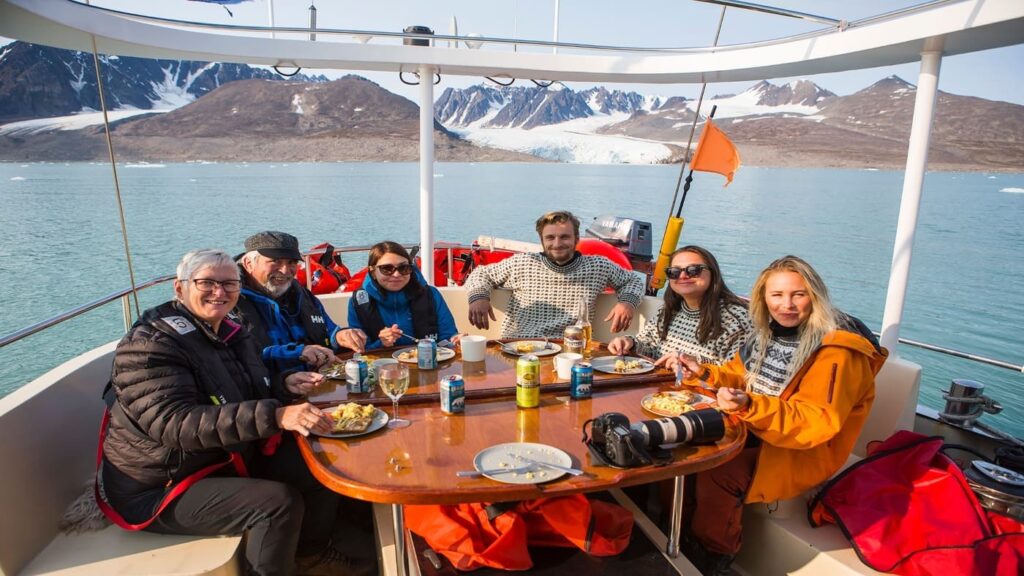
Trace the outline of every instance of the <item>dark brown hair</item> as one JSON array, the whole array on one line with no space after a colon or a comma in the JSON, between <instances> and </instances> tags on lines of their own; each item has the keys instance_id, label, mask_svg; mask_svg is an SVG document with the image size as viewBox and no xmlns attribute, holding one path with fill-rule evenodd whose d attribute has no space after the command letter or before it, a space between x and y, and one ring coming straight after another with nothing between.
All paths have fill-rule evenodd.
<instances>
[{"instance_id":1,"label":"dark brown hair","mask_svg":"<svg viewBox=\"0 0 1024 576\"><path fill-rule=\"evenodd\" d=\"M700 306L700 318L696 334L698 343L704 344L720 335L723 330L721 316L725 305L734 304L746 307L746 303L732 292L726 285L722 277L717 259L707 250L695 245L689 245L678 249L671 254L669 261L681 253L693 253L699 255L704 261L711 276L711 280L707 290L703 295ZM683 305L683 298L674 292L670 287L666 287L664 298L664 312L659 331L662 340L666 339L670 324Z\"/></svg>"},{"instance_id":2,"label":"dark brown hair","mask_svg":"<svg viewBox=\"0 0 1024 576\"><path fill-rule=\"evenodd\" d=\"M370 248L368 259L368 268L372 269L381 258L387 254L395 254L406 259L415 269L416 264L407 250L401 244L391 241L381 241ZM410 277L410 281L403 290L410 297L414 296L420 293L423 289L414 270ZM371 270L367 270L372 282L381 290L385 290L377 281Z\"/></svg>"}]
</instances>

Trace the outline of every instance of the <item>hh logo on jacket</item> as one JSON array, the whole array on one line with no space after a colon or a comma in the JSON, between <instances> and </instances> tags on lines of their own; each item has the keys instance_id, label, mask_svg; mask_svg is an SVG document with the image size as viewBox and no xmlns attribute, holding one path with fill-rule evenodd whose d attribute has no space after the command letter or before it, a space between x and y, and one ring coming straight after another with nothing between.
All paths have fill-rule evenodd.
<instances>
[{"instance_id":1,"label":"hh logo on jacket","mask_svg":"<svg viewBox=\"0 0 1024 576\"><path fill-rule=\"evenodd\" d=\"M323 316L319 315L315 315L311 316L311 322L315 324L325 324L325 320Z\"/></svg>"}]
</instances>

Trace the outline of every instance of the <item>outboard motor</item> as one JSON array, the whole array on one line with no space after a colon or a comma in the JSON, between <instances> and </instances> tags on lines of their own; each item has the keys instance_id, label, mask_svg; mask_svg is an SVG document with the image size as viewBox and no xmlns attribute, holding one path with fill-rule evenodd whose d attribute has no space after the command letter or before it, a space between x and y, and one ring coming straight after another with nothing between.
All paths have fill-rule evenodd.
<instances>
[{"instance_id":1,"label":"outboard motor","mask_svg":"<svg viewBox=\"0 0 1024 576\"><path fill-rule=\"evenodd\" d=\"M617 248L628 258L634 270L646 274L649 281L654 265L652 247L652 228L651 223L627 218L609 215L597 216L584 232L585 236L596 238Z\"/></svg>"}]
</instances>

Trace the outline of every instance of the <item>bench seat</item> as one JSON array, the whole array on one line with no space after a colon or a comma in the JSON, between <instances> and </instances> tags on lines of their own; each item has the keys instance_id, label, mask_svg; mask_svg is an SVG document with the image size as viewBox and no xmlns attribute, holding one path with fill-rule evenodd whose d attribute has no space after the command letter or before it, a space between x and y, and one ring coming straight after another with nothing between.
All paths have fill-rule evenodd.
<instances>
[{"instance_id":1,"label":"bench seat","mask_svg":"<svg viewBox=\"0 0 1024 576\"><path fill-rule=\"evenodd\" d=\"M191 576L196 575L233 576L241 573L239 553L242 536L200 537L155 534L146 532L128 532L116 526L109 526L103 530L73 535L60 534L21 571L22 576L111 576L146 575Z\"/></svg>"},{"instance_id":2,"label":"bench seat","mask_svg":"<svg viewBox=\"0 0 1024 576\"><path fill-rule=\"evenodd\" d=\"M0 488L0 576L27 575L192 575L209 574L220 576L240 574L240 537L190 537L126 531L113 525L99 531L73 535L60 534L57 527L65 510L91 479L95 468L97 434L104 406L100 395L110 374L115 343L110 343L68 361L0 400L0 437L7 439L0 446L0 462L6 463Z\"/></svg>"}]
</instances>

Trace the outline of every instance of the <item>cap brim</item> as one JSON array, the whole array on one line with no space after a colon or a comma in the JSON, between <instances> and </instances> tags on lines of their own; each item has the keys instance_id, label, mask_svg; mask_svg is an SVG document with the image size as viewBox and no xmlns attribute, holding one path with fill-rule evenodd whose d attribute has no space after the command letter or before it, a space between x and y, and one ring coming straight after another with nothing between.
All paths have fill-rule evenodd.
<instances>
[{"instance_id":1,"label":"cap brim","mask_svg":"<svg viewBox=\"0 0 1024 576\"><path fill-rule=\"evenodd\" d=\"M276 259L284 259L301 260L302 257L299 251L282 248L272 248L268 249L258 249L257 252L266 257Z\"/></svg>"}]
</instances>

